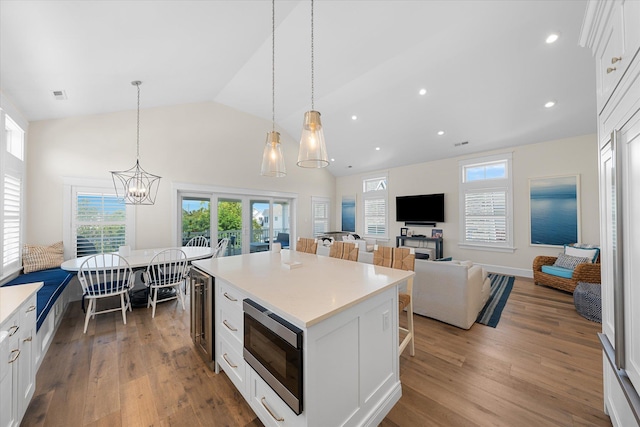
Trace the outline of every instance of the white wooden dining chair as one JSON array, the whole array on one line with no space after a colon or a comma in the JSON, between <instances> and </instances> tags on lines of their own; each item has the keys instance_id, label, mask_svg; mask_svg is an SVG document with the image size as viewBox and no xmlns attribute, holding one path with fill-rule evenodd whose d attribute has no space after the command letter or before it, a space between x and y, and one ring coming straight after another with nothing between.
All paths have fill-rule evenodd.
<instances>
[{"instance_id":1,"label":"white wooden dining chair","mask_svg":"<svg viewBox=\"0 0 640 427\"><path fill-rule=\"evenodd\" d=\"M230 238L224 238L219 241L219 242L217 246L213 252L213 258L222 257L223 257L229 243Z\"/></svg>"},{"instance_id":2,"label":"white wooden dining chair","mask_svg":"<svg viewBox=\"0 0 640 427\"><path fill-rule=\"evenodd\" d=\"M78 278L82 288L84 298L88 300L84 326L84 333L86 333L89 319L98 314L121 311L124 325L126 322L126 310L131 311L131 304L129 294L130 289L134 286L134 274L127 260L118 254L108 253L92 255L82 263L78 272ZM96 311L97 300L120 295L120 307Z\"/></svg>"},{"instance_id":3,"label":"white wooden dining chair","mask_svg":"<svg viewBox=\"0 0 640 427\"><path fill-rule=\"evenodd\" d=\"M189 247L209 247L209 239L208 239L204 236L199 235L201 236L196 236L192 238L187 242L186 246Z\"/></svg>"},{"instance_id":4,"label":"white wooden dining chair","mask_svg":"<svg viewBox=\"0 0 640 427\"><path fill-rule=\"evenodd\" d=\"M180 288L183 283L187 283L188 277L189 267L186 254L182 250L175 248L170 248L162 251L155 255L150 261L144 274L144 282L148 289L148 301L147 308L152 306L152 318L155 318L156 307L158 300L159 290L164 289L171 288L175 289L175 295L164 298L161 301L177 299L181 302L183 310L186 310L184 299L184 295L180 292Z\"/></svg>"}]
</instances>

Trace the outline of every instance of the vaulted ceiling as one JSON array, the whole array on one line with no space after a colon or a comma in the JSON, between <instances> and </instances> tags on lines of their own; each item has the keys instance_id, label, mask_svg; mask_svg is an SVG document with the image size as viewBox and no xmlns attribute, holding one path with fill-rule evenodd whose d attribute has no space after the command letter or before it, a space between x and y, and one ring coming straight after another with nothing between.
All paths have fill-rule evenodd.
<instances>
[{"instance_id":1,"label":"vaulted ceiling","mask_svg":"<svg viewBox=\"0 0 640 427\"><path fill-rule=\"evenodd\" d=\"M315 109L321 112L331 164L328 169L337 176L445 158L465 154L592 133L596 132L595 79L593 61L588 50L577 45L586 2L581 0L416 1L316 0L314 5ZM135 91L129 82L142 79L142 108L198 102L214 101L271 121L271 4L270 0L243 1L28 1L0 0L0 89L30 121L135 109ZM304 112L311 107L310 1L276 1L275 108L277 128L298 139ZM552 32L560 35L556 42L548 45L544 39ZM63 90L67 100L55 100L52 91ZM557 103L552 109L543 107L551 99Z\"/></svg>"}]
</instances>

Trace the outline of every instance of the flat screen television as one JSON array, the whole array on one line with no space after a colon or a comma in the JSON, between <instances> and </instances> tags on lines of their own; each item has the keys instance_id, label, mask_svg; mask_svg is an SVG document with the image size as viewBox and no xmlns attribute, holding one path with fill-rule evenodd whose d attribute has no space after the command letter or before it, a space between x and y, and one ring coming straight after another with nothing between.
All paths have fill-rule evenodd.
<instances>
[{"instance_id":1,"label":"flat screen television","mask_svg":"<svg viewBox=\"0 0 640 427\"><path fill-rule=\"evenodd\" d=\"M425 223L431 223L444 222L444 193L417 195L407 196L400 196L396 197L396 221L416 224Z\"/></svg>"}]
</instances>

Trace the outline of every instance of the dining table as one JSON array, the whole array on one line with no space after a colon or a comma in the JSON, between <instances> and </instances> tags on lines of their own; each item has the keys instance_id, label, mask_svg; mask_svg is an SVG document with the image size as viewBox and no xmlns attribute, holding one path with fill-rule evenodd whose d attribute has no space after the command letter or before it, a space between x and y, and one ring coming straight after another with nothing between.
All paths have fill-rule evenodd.
<instances>
[{"instance_id":1,"label":"dining table","mask_svg":"<svg viewBox=\"0 0 640 427\"><path fill-rule=\"evenodd\" d=\"M126 251L126 253L119 253L125 251L119 251L113 252L123 257L134 271L144 269L148 267L155 256L162 251L171 248L168 247L164 248L157 248L133 250ZM178 248L184 252L189 263L196 260L205 259L213 256L214 248L208 247L184 246ZM148 289L144 284L136 282L130 294L131 298L132 307L145 307L147 303ZM78 272L84 261L94 255L88 255L64 261L61 265L61 269L72 272ZM171 288L162 288L158 296L158 301L172 298L175 294L175 289ZM110 268L110 265L105 266Z\"/></svg>"}]
</instances>

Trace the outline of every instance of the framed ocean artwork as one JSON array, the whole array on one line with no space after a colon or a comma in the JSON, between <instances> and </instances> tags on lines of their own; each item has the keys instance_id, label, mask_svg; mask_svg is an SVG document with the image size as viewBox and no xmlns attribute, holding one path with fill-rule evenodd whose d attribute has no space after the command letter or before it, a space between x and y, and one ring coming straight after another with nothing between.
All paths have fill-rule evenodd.
<instances>
[{"instance_id":1,"label":"framed ocean artwork","mask_svg":"<svg viewBox=\"0 0 640 427\"><path fill-rule=\"evenodd\" d=\"M530 245L561 246L565 244L580 242L580 175L575 175L534 178L529 179L530 225Z\"/></svg>"},{"instance_id":2,"label":"framed ocean artwork","mask_svg":"<svg viewBox=\"0 0 640 427\"><path fill-rule=\"evenodd\" d=\"M342 196L342 231L356 232L356 200L355 196Z\"/></svg>"}]
</instances>

